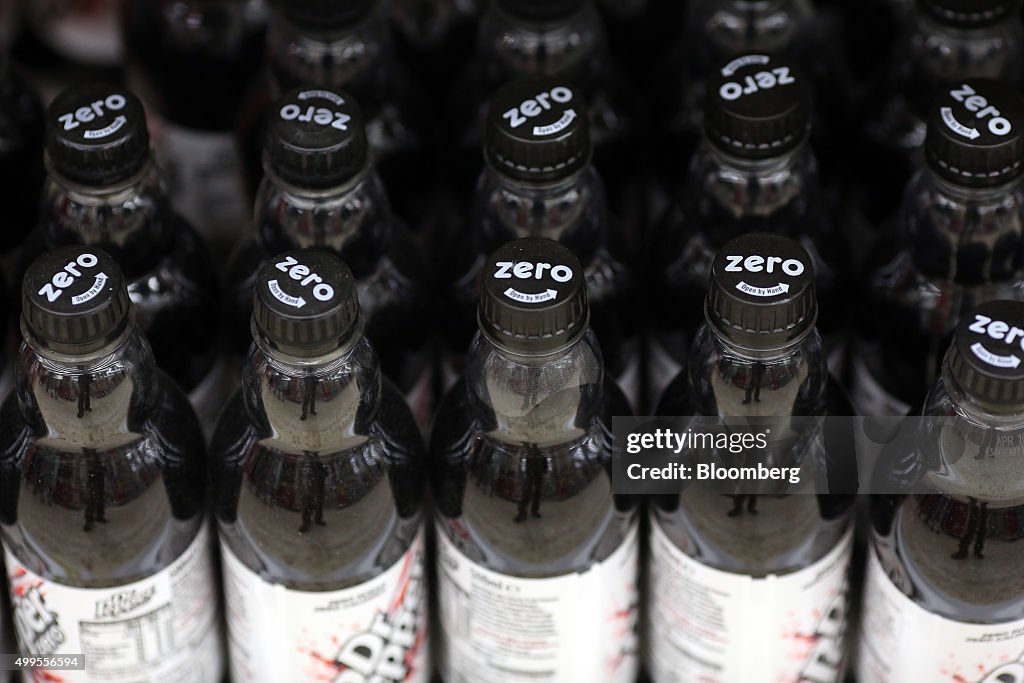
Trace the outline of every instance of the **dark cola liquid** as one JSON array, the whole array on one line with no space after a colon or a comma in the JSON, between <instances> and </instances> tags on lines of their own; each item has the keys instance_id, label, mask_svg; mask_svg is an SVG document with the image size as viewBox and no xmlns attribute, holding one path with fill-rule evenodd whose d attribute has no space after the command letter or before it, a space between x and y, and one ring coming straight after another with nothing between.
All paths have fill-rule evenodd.
<instances>
[{"instance_id":1,"label":"dark cola liquid","mask_svg":"<svg viewBox=\"0 0 1024 683\"><path fill-rule=\"evenodd\" d=\"M259 1L247 0L172 2L168 0L142 0L122 4L122 25L129 60L140 95L166 119L188 128L211 131L232 130L247 85L260 66L265 38Z\"/></svg>"},{"instance_id":2,"label":"dark cola liquid","mask_svg":"<svg viewBox=\"0 0 1024 683\"><path fill-rule=\"evenodd\" d=\"M87 243L97 245L115 257L125 273L134 307L136 321L149 340L159 366L188 392L194 389L207 375L215 362L220 338L219 288L217 273L201 239L187 222L172 211L155 184L148 184L128 204L111 207L89 207L60 200L64 195L51 183L49 200L44 208L44 222L24 257L22 269L39 254L62 245Z\"/></svg>"},{"instance_id":3,"label":"dark cola liquid","mask_svg":"<svg viewBox=\"0 0 1024 683\"><path fill-rule=\"evenodd\" d=\"M425 481L421 437L399 392L386 380L375 406L359 405L353 437L364 442L352 448L298 451L293 444L286 450L274 446L268 424L254 424L245 411L242 395L236 395L222 415L212 449L216 456L212 464L216 512L222 539L248 568L260 574L264 580L298 590L327 590L343 588L378 575L401 559L420 530ZM272 408L273 420L292 421L294 434L302 435L304 423L318 412L331 411L330 402L352 400L335 392L327 383L294 378L277 380L283 401Z\"/></svg>"},{"instance_id":4,"label":"dark cola liquid","mask_svg":"<svg viewBox=\"0 0 1024 683\"><path fill-rule=\"evenodd\" d=\"M206 507L205 449L196 419L184 395L159 371L146 370L144 363L136 365L112 364L105 373L63 377L50 373L45 389L49 404L38 409L19 402L19 393L11 393L0 412L0 518L5 544L29 570L43 577L67 585L95 588L119 585L147 577L167 567L187 549L200 530ZM82 447L75 442L76 416L90 413L93 419L109 409L112 424L123 410L125 429L112 429L105 446ZM23 350L23 363L34 354ZM128 351L137 360L137 350Z\"/></svg>"}]
</instances>

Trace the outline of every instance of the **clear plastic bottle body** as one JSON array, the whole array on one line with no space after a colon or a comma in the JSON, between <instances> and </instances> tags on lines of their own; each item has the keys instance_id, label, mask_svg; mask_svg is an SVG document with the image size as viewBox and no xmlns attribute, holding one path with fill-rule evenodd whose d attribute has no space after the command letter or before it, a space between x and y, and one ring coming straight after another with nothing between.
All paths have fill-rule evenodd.
<instances>
[{"instance_id":1,"label":"clear plastic bottle body","mask_svg":"<svg viewBox=\"0 0 1024 683\"><path fill-rule=\"evenodd\" d=\"M215 509L222 541L240 562L267 582L302 591L339 590L365 582L393 566L407 552L420 531L425 478L422 440L409 411L395 388L381 375L376 355L364 337L352 346L325 358L297 361L255 345L248 356L241 388L222 415L212 446L212 478L215 488Z\"/></svg>"},{"instance_id":2,"label":"clear plastic bottle body","mask_svg":"<svg viewBox=\"0 0 1024 683\"><path fill-rule=\"evenodd\" d=\"M158 365L187 391L193 391L209 377L216 359L220 328L217 273L204 244L191 226L171 209L156 166L148 163L137 175L114 186L99 188L82 186L51 173L45 187L39 227L25 250L22 272L29 262L44 251L68 244L96 245L114 256L125 272L138 324L151 342Z\"/></svg>"},{"instance_id":3,"label":"clear plastic bottle body","mask_svg":"<svg viewBox=\"0 0 1024 683\"><path fill-rule=\"evenodd\" d=\"M465 375L448 394L438 414L431 442L433 491L438 513L439 532L449 536L469 559L494 572L530 579L584 572L614 553L636 523L635 502L611 494L611 416L630 414L624 398L613 383L605 381L600 352L592 332L588 333L566 351L535 357L511 355L491 345L480 334L474 339Z\"/></svg>"},{"instance_id":4,"label":"clear plastic bottle body","mask_svg":"<svg viewBox=\"0 0 1024 683\"><path fill-rule=\"evenodd\" d=\"M649 613L649 665L655 681L710 680L843 680L848 642L848 590L854 502L852 443L844 445L798 420L787 426L787 418L850 414L844 399L829 378L823 344L816 330L782 349L761 352L739 349L704 325L697 336L686 368L667 389L658 410L659 415L746 418L749 424L770 424L769 450L753 456L756 462L801 467L813 462L798 484L791 483L785 491L771 491L769 482L760 482L757 491L729 490L692 481L680 494L654 496L650 508ZM690 615L706 605L718 618L694 622ZM750 465L750 451L737 455L736 465ZM843 491L831 488L838 481ZM829 490L820 487L827 478Z\"/></svg>"},{"instance_id":5,"label":"clear plastic bottle body","mask_svg":"<svg viewBox=\"0 0 1024 683\"><path fill-rule=\"evenodd\" d=\"M957 622L986 624L1024 620L1024 573L1019 546L1022 539L1018 521L1024 512L1024 489L1021 478L1024 423L1020 414L992 414L969 398L945 370L926 400L916 449L917 493L905 495L879 495L872 498L872 551L892 583L917 605L931 613Z\"/></svg>"},{"instance_id":6,"label":"clear plastic bottle body","mask_svg":"<svg viewBox=\"0 0 1024 683\"><path fill-rule=\"evenodd\" d=\"M270 172L263 178L255 207L256 238L241 244L228 267L229 302L227 308L231 346L242 354L251 341L250 322L253 287L260 268L275 255L295 248L325 248L339 255L356 277L361 308L366 320L366 332L379 355L385 374L394 381L407 397L422 427L429 423L432 406L433 376L431 339L433 320L423 286L425 276L422 261L404 225L393 216L382 181L371 167L342 186L319 192L292 186Z\"/></svg>"},{"instance_id":7,"label":"clear plastic bottle body","mask_svg":"<svg viewBox=\"0 0 1024 683\"><path fill-rule=\"evenodd\" d=\"M196 418L181 391L156 367L147 341L133 330L110 347L87 358L57 359L42 355L27 344L21 345L16 390L9 395L0 412L0 528L5 545L28 570L52 582L85 588L104 588L141 580L166 568L192 544L202 526L206 509L205 448Z\"/></svg>"},{"instance_id":8,"label":"clear plastic bottle body","mask_svg":"<svg viewBox=\"0 0 1024 683\"><path fill-rule=\"evenodd\" d=\"M652 509L652 517L675 544L703 564L720 570L758 577L792 572L815 563L836 546L851 527L852 495L818 494L725 496L706 489L688 489L679 496L658 496ZM698 332L685 369L668 387L657 410L659 415L674 416L769 417L841 415L845 402L829 379L823 342L816 331L788 349L769 353L740 352L704 326ZM773 439L785 438L775 433Z\"/></svg>"},{"instance_id":9,"label":"clear plastic bottle body","mask_svg":"<svg viewBox=\"0 0 1024 683\"><path fill-rule=\"evenodd\" d=\"M479 299L479 275L487 255L508 241L527 236L553 239L569 247L584 266L593 327L600 341L610 376L626 380L624 388L631 401L639 396L638 360L640 353L638 333L640 321L632 295L636 282L622 247L611 236L610 221L601 178L592 166L566 179L548 184L529 184L512 180L487 167L479 179L466 238L449 250L441 272L448 274L446 304L440 314L446 350L445 381L448 385L458 376L465 362L465 352L476 329L476 306Z\"/></svg>"},{"instance_id":10,"label":"clear plastic bottle body","mask_svg":"<svg viewBox=\"0 0 1024 683\"><path fill-rule=\"evenodd\" d=\"M845 342L846 282L850 267L842 241L825 208L814 155L806 144L783 156L760 161L743 160L723 153L705 139L693 160L687 182L677 200L654 233L649 254L649 290L653 295L651 310L659 312L649 320L648 397L653 406L667 384L684 367L690 339L704 321L704 304L712 263L720 248L736 236L753 232L766 232L783 235L799 242L811 255L820 303L819 327L827 340L831 365L837 373L841 369Z\"/></svg>"},{"instance_id":11,"label":"clear plastic bottle body","mask_svg":"<svg viewBox=\"0 0 1024 683\"><path fill-rule=\"evenodd\" d=\"M868 415L894 410L904 413L919 406L937 376L952 331L963 314L991 299L1024 299L1024 194L1017 180L1008 185L980 190L957 187L924 168L911 181L904 192L900 237L880 244L868 265L868 279L860 315L859 338L853 353L851 387L855 404Z\"/></svg>"}]
</instances>

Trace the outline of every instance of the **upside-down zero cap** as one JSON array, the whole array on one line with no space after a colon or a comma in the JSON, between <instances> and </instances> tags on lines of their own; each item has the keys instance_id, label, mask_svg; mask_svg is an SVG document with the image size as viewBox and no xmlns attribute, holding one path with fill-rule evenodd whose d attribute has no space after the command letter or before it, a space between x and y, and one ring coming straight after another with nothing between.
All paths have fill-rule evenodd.
<instances>
[{"instance_id":1,"label":"upside-down zero cap","mask_svg":"<svg viewBox=\"0 0 1024 683\"><path fill-rule=\"evenodd\" d=\"M360 172L366 166L368 158L368 146L363 115L353 98L345 93L322 88L306 87L290 91L277 101L271 111L266 147L267 159L273 172L288 182L302 187L323 188L342 184Z\"/></svg>"},{"instance_id":2,"label":"upside-down zero cap","mask_svg":"<svg viewBox=\"0 0 1024 683\"><path fill-rule=\"evenodd\" d=\"M797 67L785 58L760 54L747 54L735 58L723 65L708 79L705 98L705 132L711 142L729 154L743 158L760 159L775 157L795 148L806 139L810 124L810 91L807 81Z\"/></svg>"}]
</instances>

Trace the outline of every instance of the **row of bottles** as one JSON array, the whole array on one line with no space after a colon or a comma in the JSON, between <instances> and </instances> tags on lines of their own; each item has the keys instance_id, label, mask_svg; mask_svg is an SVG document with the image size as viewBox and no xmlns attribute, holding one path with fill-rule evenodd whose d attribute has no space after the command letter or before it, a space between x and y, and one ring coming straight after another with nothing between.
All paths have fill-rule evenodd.
<instances>
[{"instance_id":1,"label":"row of bottles","mask_svg":"<svg viewBox=\"0 0 1024 683\"><path fill-rule=\"evenodd\" d=\"M635 411L652 410L665 385L681 369L690 338L703 320L704 289L714 254L731 238L754 231L767 231L799 241L814 261L830 370L850 391L860 414L903 414L920 404L937 373L952 330L965 313L986 300L1022 298L1024 239L1021 224L1024 101L1016 90L999 81L972 78L947 87L932 103L922 159L906 187L897 225L876 234L869 258L855 265L851 244L829 207L813 143L808 85L803 74L783 58L752 53L728 62L709 83L703 132L685 188L647 240L632 243L606 200L605 183L592 161L593 133L586 99L566 80L534 78L510 82L491 96L484 126L484 165L462 229L432 252L393 209L373 152L371 123L360 105L346 92L299 86L270 104L252 227L228 249L206 245L197 230L172 207L162 167L155 161L143 105L129 90L93 84L65 90L48 107L45 117L46 179L30 145L16 152L30 177L44 186L41 204L31 205L27 187L14 196L5 284L15 292L19 273L40 252L67 244L96 244L120 260L158 363L184 387L209 428L224 398L224 385L248 343L253 278L272 255L290 249L320 246L340 255L354 272L371 339L379 349L385 373L396 381L424 428L432 419L435 396L461 373L474 324L483 257L510 239L534 235L558 240L582 259L593 306L593 324L603 342L608 367Z\"/></svg>"},{"instance_id":2,"label":"row of bottles","mask_svg":"<svg viewBox=\"0 0 1024 683\"><path fill-rule=\"evenodd\" d=\"M444 398L426 450L410 408L380 369L359 302L358 281L340 259L324 250L298 249L269 258L255 280L251 339L238 390L220 416L209 453L185 395L155 363L150 345L136 324L127 280L113 256L89 246L58 247L35 260L24 277L17 384L0 411L0 525L21 651L33 655L86 653L85 672L58 672L66 681L219 681L223 669L210 508L220 543L230 666L233 681L310 681L343 674L358 680L428 681L432 650L444 681L634 681L645 656L652 680L841 681L855 632L850 608L856 479L849 448L830 442L781 451L825 460L831 488L823 493L813 480L783 494L720 495L695 488L646 500L612 492L611 418L630 414L625 396L605 372L599 340L591 328L585 268L566 246L539 237L509 242L485 259L478 324L463 374ZM1024 407L1019 353L1024 353L1024 303L997 300L979 307L958 329L928 400L913 449L893 454L907 463L915 494L873 496L857 666L860 681L938 680L949 673L981 682L1012 680L1024 641L1024 596L1019 589L1019 464ZM794 241L762 232L731 239L712 261L705 322L658 408L663 415L774 417L846 415L845 399L828 373L826 346L819 331L813 258ZM640 591L641 535L646 535L646 591ZM429 484L434 514L424 507Z\"/></svg>"}]
</instances>

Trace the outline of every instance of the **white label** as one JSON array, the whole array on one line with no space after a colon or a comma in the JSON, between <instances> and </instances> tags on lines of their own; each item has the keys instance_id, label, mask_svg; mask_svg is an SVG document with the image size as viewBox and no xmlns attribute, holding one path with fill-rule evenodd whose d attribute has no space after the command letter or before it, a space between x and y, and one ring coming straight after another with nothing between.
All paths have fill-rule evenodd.
<instances>
[{"instance_id":1,"label":"white label","mask_svg":"<svg viewBox=\"0 0 1024 683\"><path fill-rule=\"evenodd\" d=\"M637 645L637 528L635 524L614 554L582 573L535 579L509 576L481 567L460 553L441 527L437 528L440 620L443 637L440 671L446 683L634 683L638 668Z\"/></svg>"},{"instance_id":2,"label":"white label","mask_svg":"<svg viewBox=\"0 0 1024 683\"><path fill-rule=\"evenodd\" d=\"M820 561L793 573L756 578L710 568L684 553L669 539L657 520L652 518L649 600L651 676L658 683L681 683L695 681L706 683L775 683L782 681L809 683L835 683L843 678L847 625L848 576L852 547L852 530Z\"/></svg>"},{"instance_id":3,"label":"white label","mask_svg":"<svg viewBox=\"0 0 1024 683\"><path fill-rule=\"evenodd\" d=\"M250 210L243 182L241 158L232 132L211 132L188 129L154 117L151 124L157 154L167 173L168 187L174 208L183 215L212 246L233 246L235 241L242 236L247 227Z\"/></svg>"},{"instance_id":4,"label":"white label","mask_svg":"<svg viewBox=\"0 0 1024 683\"><path fill-rule=\"evenodd\" d=\"M165 569L141 581L109 588L93 589L67 586L46 580L29 571L5 548L6 564L11 587L15 629L22 654L35 656L84 654L86 671L58 671L36 670L31 679L37 682L98 683L219 683L222 676L222 640L218 622L218 605L208 527L206 523L183 554Z\"/></svg>"},{"instance_id":5,"label":"white label","mask_svg":"<svg viewBox=\"0 0 1024 683\"><path fill-rule=\"evenodd\" d=\"M909 412L912 406L901 401L886 391L874 378L862 359L855 353L852 358L851 371L851 383L850 392L853 403L858 413L865 416L906 416Z\"/></svg>"},{"instance_id":6,"label":"white label","mask_svg":"<svg viewBox=\"0 0 1024 683\"><path fill-rule=\"evenodd\" d=\"M223 542L222 548L232 683L305 683L312 680L334 683L388 683L392 682L427 683L429 676L423 543L422 531L401 559L377 577L347 589L319 592L294 590L268 582L244 565Z\"/></svg>"},{"instance_id":7,"label":"white label","mask_svg":"<svg viewBox=\"0 0 1024 683\"><path fill-rule=\"evenodd\" d=\"M977 624L956 622L927 611L907 596L890 580L872 548L869 555L862 620L861 641L857 659L858 680L864 683L903 683L907 681L952 681L958 683L1024 683L1024 620L998 624Z\"/></svg>"}]
</instances>

